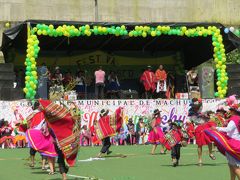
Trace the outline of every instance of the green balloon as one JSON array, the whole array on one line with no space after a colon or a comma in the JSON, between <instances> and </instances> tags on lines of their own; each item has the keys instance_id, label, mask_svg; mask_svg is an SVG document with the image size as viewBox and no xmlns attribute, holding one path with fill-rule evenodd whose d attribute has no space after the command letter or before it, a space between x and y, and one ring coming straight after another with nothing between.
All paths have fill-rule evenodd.
<instances>
[{"instance_id":1,"label":"green balloon","mask_svg":"<svg viewBox=\"0 0 240 180\"><path fill-rule=\"evenodd\" d=\"M142 31L140 29L138 32L137 30L138 36L141 36L142 35Z\"/></svg>"},{"instance_id":2,"label":"green balloon","mask_svg":"<svg viewBox=\"0 0 240 180\"><path fill-rule=\"evenodd\" d=\"M128 35L128 31L126 30L124 30L124 35Z\"/></svg>"},{"instance_id":3,"label":"green balloon","mask_svg":"<svg viewBox=\"0 0 240 180\"><path fill-rule=\"evenodd\" d=\"M30 88L30 84L28 82L26 85L27 90L28 89Z\"/></svg>"},{"instance_id":4,"label":"green balloon","mask_svg":"<svg viewBox=\"0 0 240 180\"><path fill-rule=\"evenodd\" d=\"M134 31L133 34L136 38L138 36L138 32L136 31Z\"/></svg>"},{"instance_id":5,"label":"green balloon","mask_svg":"<svg viewBox=\"0 0 240 180\"><path fill-rule=\"evenodd\" d=\"M25 97L28 99L30 99L31 95L29 92L27 92Z\"/></svg>"},{"instance_id":6,"label":"green balloon","mask_svg":"<svg viewBox=\"0 0 240 180\"><path fill-rule=\"evenodd\" d=\"M122 36L124 33L123 29L122 31L121 29L119 34Z\"/></svg>"},{"instance_id":7,"label":"green balloon","mask_svg":"<svg viewBox=\"0 0 240 180\"><path fill-rule=\"evenodd\" d=\"M27 71L31 71L31 67L28 66L26 69Z\"/></svg>"},{"instance_id":8,"label":"green balloon","mask_svg":"<svg viewBox=\"0 0 240 180\"><path fill-rule=\"evenodd\" d=\"M98 33L98 29L96 28L94 28L93 32L96 36Z\"/></svg>"},{"instance_id":9,"label":"green balloon","mask_svg":"<svg viewBox=\"0 0 240 180\"><path fill-rule=\"evenodd\" d=\"M215 92L215 96L218 97L219 95L219 93L217 92Z\"/></svg>"},{"instance_id":10,"label":"green balloon","mask_svg":"<svg viewBox=\"0 0 240 180\"><path fill-rule=\"evenodd\" d=\"M159 32L158 30L156 33L157 36L160 36L161 34L160 30Z\"/></svg>"}]
</instances>

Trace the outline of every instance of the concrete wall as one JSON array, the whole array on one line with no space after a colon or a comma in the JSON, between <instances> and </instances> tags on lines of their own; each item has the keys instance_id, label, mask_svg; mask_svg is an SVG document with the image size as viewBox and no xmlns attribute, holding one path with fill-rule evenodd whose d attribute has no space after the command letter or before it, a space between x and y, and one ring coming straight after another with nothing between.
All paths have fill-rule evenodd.
<instances>
[{"instance_id":1,"label":"concrete wall","mask_svg":"<svg viewBox=\"0 0 240 180\"><path fill-rule=\"evenodd\" d=\"M226 24L239 25L240 21L239 19L240 15L240 0L98 0L98 20L101 21L127 22L125 21L136 22L134 21L143 22L201 22L199 21L208 22L219 22ZM95 21L95 0L21 0L0 0L0 21L23 21L27 19L75 20L78 21Z\"/></svg>"},{"instance_id":2,"label":"concrete wall","mask_svg":"<svg viewBox=\"0 0 240 180\"><path fill-rule=\"evenodd\" d=\"M97 21L120 22L218 22L229 25L240 25L240 0L98 0L98 8L95 8L95 0L0 0L0 35L3 30L3 24L8 21L10 22L23 21L29 19L60 20L64 20L68 21L72 20L77 21ZM1 34L0 36L0 45L1 43Z\"/></svg>"}]
</instances>

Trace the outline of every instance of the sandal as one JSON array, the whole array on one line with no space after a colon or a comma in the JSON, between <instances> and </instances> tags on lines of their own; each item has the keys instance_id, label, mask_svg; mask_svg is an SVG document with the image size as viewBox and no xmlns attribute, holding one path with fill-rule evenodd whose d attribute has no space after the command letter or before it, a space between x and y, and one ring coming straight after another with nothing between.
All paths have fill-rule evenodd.
<instances>
[{"instance_id":1,"label":"sandal","mask_svg":"<svg viewBox=\"0 0 240 180\"><path fill-rule=\"evenodd\" d=\"M212 154L209 155L209 156L212 160L216 160L216 157Z\"/></svg>"},{"instance_id":2,"label":"sandal","mask_svg":"<svg viewBox=\"0 0 240 180\"><path fill-rule=\"evenodd\" d=\"M198 164L199 167L203 166L203 164L204 163L200 162Z\"/></svg>"},{"instance_id":3,"label":"sandal","mask_svg":"<svg viewBox=\"0 0 240 180\"><path fill-rule=\"evenodd\" d=\"M54 172L49 172L49 175L54 175L56 173Z\"/></svg>"}]
</instances>

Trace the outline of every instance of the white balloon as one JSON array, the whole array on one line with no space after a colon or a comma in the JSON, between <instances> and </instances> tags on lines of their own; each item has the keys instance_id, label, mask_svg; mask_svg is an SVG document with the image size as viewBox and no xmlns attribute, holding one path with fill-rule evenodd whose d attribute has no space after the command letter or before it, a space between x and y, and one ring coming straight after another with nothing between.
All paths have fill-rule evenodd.
<instances>
[{"instance_id":1,"label":"white balloon","mask_svg":"<svg viewBox=\"0 0 240 180\"><path fill-rule=\"evenodd\" d=\"M232 32L234 32L234 27L230 27L229 30Z\"/></svg>"}]
</instances>

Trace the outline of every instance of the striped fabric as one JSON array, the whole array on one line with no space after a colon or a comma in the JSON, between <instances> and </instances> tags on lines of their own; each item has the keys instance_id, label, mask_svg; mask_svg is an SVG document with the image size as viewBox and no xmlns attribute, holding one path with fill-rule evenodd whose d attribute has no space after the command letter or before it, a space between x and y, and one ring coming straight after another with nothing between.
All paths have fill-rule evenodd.
<instances>
[{"instance_id":1,"label":"striped fabric","mask_svg":"<svg viewBox=\"0 0 240 180\"><path fill-rule=\"evenodd\" d=\"M97 143L99 143L102 139L106 137L113 136L118 132L119 132L123 122L122 117L122 108L118 108L113 115L111 115L105 116L100 118L99 121L95 122L93 126L90 128L92 135L92 142L96 144Z\"/></svg>"},{"instance_id":2,"label":"striped fabric","mask_svg":"<svg viewBox=\"0 0 240 180\"><path fill-rule=\"evenodd\" d=\"M234 158L239 161L240 161L240 141L235 139L231 138L225 134L221 132L215 131L217 130L206 129L205 132L214 142L218 148L220 152L224 155L226 155L226 153L228 153Z\"/></svg>"},{"instance_id":3,"label":"striped fabric","mask_svg":"<svg viewBox=\"0 0 240 180\"><path fill-rule=\"evenodd\" d=\"M62 150L67 162L69 166L74 166L75 162L79 148L80 136L80 119L73 118L71 114L66 108L54 103L49 100L39 100L45 114L46 120L56 136L57 139L59 143L60 149Z\"/></svg>"}]
</instances>

